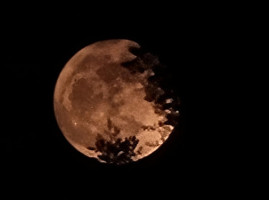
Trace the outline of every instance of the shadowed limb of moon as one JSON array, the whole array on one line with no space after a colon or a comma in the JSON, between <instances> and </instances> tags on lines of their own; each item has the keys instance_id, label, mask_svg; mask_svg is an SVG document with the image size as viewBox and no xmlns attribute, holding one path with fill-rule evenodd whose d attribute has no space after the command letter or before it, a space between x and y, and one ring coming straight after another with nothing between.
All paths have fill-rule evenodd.
<instances>
[{"instance_id":1,"label":"shadowed limb of moon","mask_svg":"<svg viewBox=\"0 0 269 200\"><path fill-rule=\"evenodd\" d=\"M80 152L89 157L95 158L102 162L117 164L122 164L138 160L149 155L162 145L174 129L176 120L179 113L175 106L178 102L176 98L170 95L171 92L160 87L161 77L155 76L155 70L162 66L157 58L149 53L136 54L135 51L140 51L140 47L136 42L120 39L122 40L110 40L98 42L87 46L78 52L68 61L58 77L54 93L54 107L56 119L61 130L68 142Z\"/></svg>"}]
</instances>

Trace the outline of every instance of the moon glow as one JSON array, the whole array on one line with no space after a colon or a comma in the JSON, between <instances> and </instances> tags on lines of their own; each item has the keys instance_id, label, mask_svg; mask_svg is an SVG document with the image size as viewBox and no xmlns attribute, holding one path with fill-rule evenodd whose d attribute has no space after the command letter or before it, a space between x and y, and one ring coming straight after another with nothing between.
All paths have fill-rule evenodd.
<instances>
[{"instance_id":1,"label":"moon glow","mask_svg":"<svg viewBox=\"0 0 269 200\"><path fill-rule=\"evenodd\" d=\"M54 96L54 109L57 122L64 136L73 147L83 154L91 158L95 158L101 162L117 164L123 164L138 160L151 154L165 142L175 127L175 123L171 122L171 116L176 118L179 114L178 110L173 107L177 100L169 96L170 92L160 87L158 79L154 79L155 75L155 70L160 64L158 58L148 53L140 53L136 54L133 52L141 50L140 45L135 42L128 40L118 39L120 40L109 40L97 42L90 45L77 52L65 65L59 76L55 87Z\"/></svg>"}]
</instances>

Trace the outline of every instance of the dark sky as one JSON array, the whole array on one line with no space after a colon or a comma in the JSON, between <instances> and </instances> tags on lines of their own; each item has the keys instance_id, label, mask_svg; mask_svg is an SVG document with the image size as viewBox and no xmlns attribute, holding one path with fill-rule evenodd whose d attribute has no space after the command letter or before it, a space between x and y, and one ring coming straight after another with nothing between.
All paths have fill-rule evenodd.
<instances>
[{"instance_id":1,"label":"dark sky","mask_svg":"<svg viewBox=\"0 0 269 200\"><path fill-rule=\"evenodd\" d=\"M121 12L91 12L94 8L86 12L76 12L66 11L60 14L55 11L49 12L36 10L32 13L22 13L3 21L1 44L2 51L1 78L2 123L3 129L0 136L1 160L1 167L7 174L28 174L27 176L40 176L44 178L48 174L54 178L53 174L72 177L80 177L79 180L99 180L98 176L114 178L124 180L130 176L143 182L149 179L153 180L159 176L178 180L179 182L194 176L208 165L208 161L198 147L202 146L198 141L206 131L196 124L201 116L201 104L204 100L206 86L201 83L203 75L207 73L207 59L208 53L212 53L211 47L215 45L212 38L216 31L213 27L214 23L209 23L205 18L201 19L198 13L171 7L156 10L150 7L142 11L125 9ZM54 87L58 76L65 63L79 50L87 45L96 41L115 38L121 38L133 40L160 58L161 63L166 64L171 74L169 85L175 89L181 100L181 115L178 126L167 142L155 153L139 162L119 167L104 165L88 158L78 152L65 140L56 123L53 110L53 97Z\"/></svg>"}]
</instances>

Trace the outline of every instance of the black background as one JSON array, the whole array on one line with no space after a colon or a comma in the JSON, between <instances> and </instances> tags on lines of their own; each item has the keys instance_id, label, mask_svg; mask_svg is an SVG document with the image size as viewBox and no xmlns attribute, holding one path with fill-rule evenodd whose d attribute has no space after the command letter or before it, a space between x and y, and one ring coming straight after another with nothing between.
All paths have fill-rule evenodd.
<instances>
[{"instance_id":1,"label":"black background","mask_svg":"<svg viewBox=\"0 0 269 200\"><path fill-rule=\"evenodd\" d=\"M215 55L214 48L219 42L218 33L223 30L218 29L216 25L219 21L212 21L212 17L197 8L189 7L178 7L174 5L138 4L138 6L129 5L115 8L108 4L107 8L92 6L66 9L34 9L29 12L16 10L4 16L2 26L2 62L1 66L2 120L3 129L0 136L1 154L1 166L3 173L9 177L23 175L27 177L35 177L38 182L48 179L52 182L66 180L71 184L74 178L77 182L83 181L94 186L99 181L108 185L128 185L135 181L141 182L142 188L150 182L151 184L172 185L173 181L184 184L209 171L212 167L212 160L208 159L206 143L203 142L208 130L202 125L207 115L206 104L207 98L208 73L214 60L210 59ZM59 74L66 62L80 49L96 41L114 38L121 38L135 41L155 55L159 56L161 63L165 64L172 75L169 84L175 88L181 100L181 115L178 126L169 139L159 150L143 160L120 167L102 164L83 155L76 151L65 139L57 125L54 115L53 106L53 94L56 81Z\"/></svg>"}]
</instances>

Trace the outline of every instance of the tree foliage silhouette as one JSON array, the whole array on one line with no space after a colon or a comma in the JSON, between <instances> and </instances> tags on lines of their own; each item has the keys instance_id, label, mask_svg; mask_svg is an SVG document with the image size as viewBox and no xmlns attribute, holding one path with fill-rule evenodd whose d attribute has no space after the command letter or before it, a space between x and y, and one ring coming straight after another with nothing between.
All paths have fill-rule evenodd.
<instances>
[{"instance_id":1,"label":"tree foliage silhouette","mask_svg":"<svg viewBox=\"0 0 269 200\"><path fill-rule=\"evenodd\" d=\"M98 157L108 163L113 164L124 164L132 161L132 156L135 156L134 150L136 147L139 141L135 136L131 136L127 138L127 136L123 141L120 137L114 141L109 141L105 140L99 133L95 146L96 144L96 150L102 154L97 156Z\"/></svg>"},{"instance_id":2,"label":"tree foliage silhouette","mask_svg":"<svg viewBox=\"0 0 269 200\"><path fill-rule=\"evenodd\" d=\"M96 138L95 147L96 148L90 147L88 147L88 149L93 150L100 153L99 158L107 163L114 164L123 164L128 163L132 161L132 157L136 155L134 151L139 141L135 136L126 137L123 139L119 137L118 137L121 131L116 125L115 126L109 117L107 120L107 128L108 129L104 130L104 134L98 134ZM103 135L107 135L109 138L108 140L103 137Z\"/></svg>"}]
</instances>

